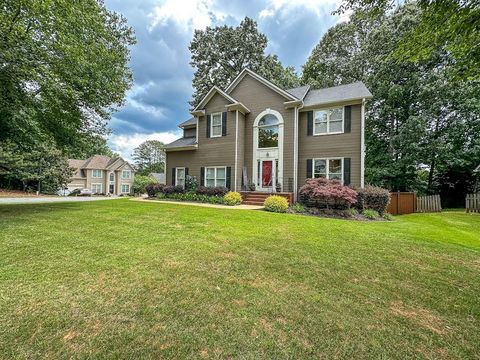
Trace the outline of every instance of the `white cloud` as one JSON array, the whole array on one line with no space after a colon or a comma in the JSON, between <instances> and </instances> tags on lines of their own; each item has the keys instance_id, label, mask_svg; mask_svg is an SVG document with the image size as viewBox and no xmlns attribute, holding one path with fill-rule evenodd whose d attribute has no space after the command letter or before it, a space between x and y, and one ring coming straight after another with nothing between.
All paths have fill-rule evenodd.
<instances>
[{"instance_id":1,"label":"white cloud","mask_svg":"<svg viewBox=\"0 0 480 360\"><path fill-rule=\"evenodd\" d=\"M158 25L166 25L170 21L175 22L184 32L191 32L195 29L203 29L213 23L212 22L213 18L220 19L224 19L226 15L214 8L214 0L166 0L160 5L155 6L152 12L150 13L151 23L149 28L152 29Z\"/></svg>"},{"instance_id":2,"label":"white cloud","mask_svg":"<svg viewBox=\"0 0 480 360\"><path fill-rule=\"evenodd\" d=\"M171 142L180 137L181 135L180 131L174 132L170 131L168 132L160 132L147 134L141 133L135 133L127 135L117 135L113 134L109 136L108 143L111 149L115 152L119 153L122 157L128 161L132 161L132 156L133 150L146 140L157 140L161 141L166 144Z\"/></svg>"},{"instance_id":3,"label":"white cloud","mask_svg":"<svg viewBox=\"0 0 480 360\"><path fill-rule=\"evenodd\" d=\"M259 19L267 18L274 16L277 11L283 11L297 7L302 7L310 11L315 12L317 16L323 16L324 13L322 12L326 7L330 7L334 6L336 8L341 4L342 0L298 0L294 1L288 0L269 0L266 7L259 13Z\"/></svg>"}]
</instances>

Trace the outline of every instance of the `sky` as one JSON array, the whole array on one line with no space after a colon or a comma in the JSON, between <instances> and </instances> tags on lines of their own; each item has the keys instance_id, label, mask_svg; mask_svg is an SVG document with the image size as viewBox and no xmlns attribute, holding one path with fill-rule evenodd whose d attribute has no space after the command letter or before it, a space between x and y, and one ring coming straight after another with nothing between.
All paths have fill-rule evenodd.
<instances>
[{"instance_id":1,"label":"sky","mask_svg":"<svg viewBox=\"0 0 480 360\"><path fill-rule=\"evenodd\" d=\"M342 0L228 0L224 1L212 0L105 0L107 8L123 15L134 29L137 42L131 49L130 65L134 78L134 84L127 94L124 106L114 113L110 125L112 132L108 139L108 143L112 150L129 160L134 148L146 140L158 140L169 143L182 135L177 125L190 117L188 103L193 91L191 84L194 70L190 64L190 54L188 48L195 29L204 29L208 26L224 25L237 26L246 15L257 21L259 30L266 35L269 41L265 52L278 55L284 66L290 65L295 67L298 73L314 47L329 28L344 19L332 14Z\"/></svg>"}]
</instances>

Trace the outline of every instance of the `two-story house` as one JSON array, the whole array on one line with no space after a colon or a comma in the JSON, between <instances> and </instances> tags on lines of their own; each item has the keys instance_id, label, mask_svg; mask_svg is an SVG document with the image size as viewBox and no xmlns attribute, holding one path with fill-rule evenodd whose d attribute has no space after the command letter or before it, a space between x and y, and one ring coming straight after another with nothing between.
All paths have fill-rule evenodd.
<instances>
[{"instance_id":1,"label":"two-story house","mask_svg":"<svg viewBox=\"0 0 480 360\"><path fill-rule=\"evenodd\" d=\"M184 185L186 175L195 176L204 186L225 186L234 191L251 190L262 192L273 192L277 191L293 193L294 197L307 178L322 177L339 180L346 185L364 186L364 121L365 101L373 96L362 82L321 89L312 89L308 86L284 90L249 69L244 69L224 91L214 86L191 113L193 117L178 126L183 129L183 137L166 146L167 184Z\"/></svg>"},{"instance_id":2,"label":"two-story house","mask_svg":"<svg viewBox=\"0 0 480 360\"><path fill-rule=\"evenodd\" d=\"M112 157L96 155L85 160L69 159L69 166L75 169L73 176L67 186L70 191L86 188L91 190L95 194L110 194L114 195L129 194L132 192L134 177L134 168L126 161L120 157Z\"/></svg>"}]
</instances>

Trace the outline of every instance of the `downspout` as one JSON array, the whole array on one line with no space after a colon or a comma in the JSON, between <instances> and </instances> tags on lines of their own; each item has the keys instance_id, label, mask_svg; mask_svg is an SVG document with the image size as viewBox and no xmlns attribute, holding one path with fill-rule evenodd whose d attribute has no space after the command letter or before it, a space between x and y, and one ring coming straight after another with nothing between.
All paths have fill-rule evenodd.
<instances>
[{"instance_id":1,"label":"downspout","mask_svg":"<svg viewBox=\"0 0 480 360\"><path fill-rule=\"evenodd\" d=\"M361 149L360 168L360 187L363 188L364 186L364 175L365 153L365 138L364 140L365 134L365 98L362 99L361 114Z\"/></svg>"},{"instance_id":2,"label":"downspout","mask_svg":"<svg viewBox=\"0 0 480 360\"><path fill-rule=\"evenodd\" d=\"M300 106L295 106L294 111L294 166L293 189L294 195L293 193L294 202L298 201L297 200L298 186L298 127L299 109L303 107L303 102Z\"/></svg>"},{"instance_id":3,"label":"downspout","mask_svg":"<svg viewBox=\"0 0 480 360\"><path fill-rule=\"evenodd\" d=\"M238 157L238 110L236 110L235 113L235 156L234 175L234 191L237 191L237 177Z\"/></svg>"}]
</instances>

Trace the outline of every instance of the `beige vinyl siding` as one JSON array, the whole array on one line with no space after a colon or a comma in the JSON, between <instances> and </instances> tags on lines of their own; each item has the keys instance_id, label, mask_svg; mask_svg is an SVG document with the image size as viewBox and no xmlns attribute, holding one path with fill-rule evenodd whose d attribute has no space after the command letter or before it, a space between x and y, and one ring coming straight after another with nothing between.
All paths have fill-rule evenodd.
<instances>
[{"instance_id":1,"label":"beige vinyl siding","mask_svg":"<svg viewBox=\"0 0 480 360\"><path fill-rule=\"evenodd\" d=\"M307 159L320 158L333 158L338 157L351 158L351 184L355 186L360 186L361 132L361 104L342 103L344 104L336 104L331 106L348 105L352 105L351 112L351 133L310 136L307 135L307 112L301 111L299 115L299 142L298 149L299 153L298 166L298 186L301 187L304 183L306 179L306 173Z\"/></svg>"},{"instance_id":2,"label":"beige vinyl siding","mask_svg":"<svg viewBox=\"0 0 480 360\"><path fill-rule=\"evenodd\" d=\"M172 167L185 167L189 168L189 175L197 177L200 184L200 168L208 166L222 166L231 167L232 187L233 183L235 155L235 111L227 113L227 132L226 136L211 138L206 138L206 116L199 117L198 127L198 150L184 151L171 151L167 152L167 162L166 181L168 185L172 185ZM218 112L226 112L225 105L231 103L217 92L205 106L206 115Z\"/></svg>"},{"instance_id":3,"label":"beige vinyl siding","mask_svg":"<svg viewBox=\"0 0 480 360\"><path fill-rule=\"evenodd\" d=\"M242 103L249 108L250 112L245 118L245 141L244 164L247 168L248 179L251 180L252 174L253 142L253 124L257 115L269 108L278 112L282 115L284 123L284 140L283 163L283 174L278 175L284 179L284 190L287 190L288 180L293 178L293 129L294 113L293 109L285 109L284 102L288 100L276 92L254 79L250 75L246 75L234 89L230 94L231 96Z\"/></svg>"}]
</instances>

